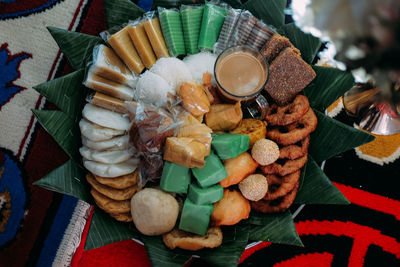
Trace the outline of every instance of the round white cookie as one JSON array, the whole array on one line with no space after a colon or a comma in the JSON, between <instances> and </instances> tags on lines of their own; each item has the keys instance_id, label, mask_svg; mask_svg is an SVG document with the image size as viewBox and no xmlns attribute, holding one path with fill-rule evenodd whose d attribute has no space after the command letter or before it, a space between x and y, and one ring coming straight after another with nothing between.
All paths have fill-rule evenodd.
<instances>
[{"instance_id":1,"label":"round white cookie","mask_svg":"<svg viewBox=\"0 0 400 267\"><path fill-rule=\"evenodd\" d=\"M99 125L105 127L117 130L121 130L128 131L130 124L129 118L127 116L98 107L89 103L87 103L82 111L82 116L89 121Z\"/></svg>"},{"instance_id":2,"label":"round white cookie","mask_svg":"<svg viewBox=\"0 0 400 267\"><path fill-rule=\"evenodd\" d=\"M135 171L139 163L139 159L137 158L131 158L126 161L116 164L108 164L96 162L95 161L83 160L84 165L87 170L96 175L107 178L111 178L120 176L125 175L131 173Z\"/></svg>"}]
</instances>

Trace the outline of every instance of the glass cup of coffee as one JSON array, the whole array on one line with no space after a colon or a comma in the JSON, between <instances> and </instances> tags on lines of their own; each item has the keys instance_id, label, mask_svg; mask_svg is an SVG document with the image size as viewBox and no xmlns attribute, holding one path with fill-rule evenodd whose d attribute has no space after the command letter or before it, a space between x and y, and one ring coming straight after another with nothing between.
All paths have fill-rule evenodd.
<instances>
[{"instance_id":1,"label":"glass cup of coffee","mask_svg":"<svg viewBox=\"0 0 400 267\"><path fill-rule=\"evenodd\" d=\"M241 101L244 108L247 109L252 117L262 119L265 117L265 111L268 103L264 96L260 95L268 80L269 68L268 62L262 53L257 49L248 45L239 45L225 49L217 58L214 68L214 74L216 81L219 95L227 102L234 102Z\"/></svg>"}]
</instances>

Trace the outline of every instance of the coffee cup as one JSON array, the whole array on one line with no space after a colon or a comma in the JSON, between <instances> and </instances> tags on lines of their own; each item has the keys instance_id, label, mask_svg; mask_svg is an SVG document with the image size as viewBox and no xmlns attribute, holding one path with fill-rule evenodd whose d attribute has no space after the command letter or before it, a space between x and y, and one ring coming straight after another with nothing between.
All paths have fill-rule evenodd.
<instances>
[{"instance_id":1,"label":"coffee cup","mask_svg":"<svg viewBox=\"0 0 400 267\"><path fill-rule=\"evenodd\" d=\"M260 94L268 81L269 67L268 62L262 53L257 49L248 45L239 45L227 48L217 58L214 68L214 74L216 81L219 95L227 102L242 102L242 106L247 109L251 116L262 119L265 117L265 110L268 105L267 100Z\"/></svg>"}]
</instances>

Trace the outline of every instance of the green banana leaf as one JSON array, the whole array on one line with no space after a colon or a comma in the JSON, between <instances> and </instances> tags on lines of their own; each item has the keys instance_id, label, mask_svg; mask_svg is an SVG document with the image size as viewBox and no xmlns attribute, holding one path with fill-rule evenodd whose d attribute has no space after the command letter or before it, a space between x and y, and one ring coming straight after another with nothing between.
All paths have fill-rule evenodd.
<instances>
[{"instance_id":1,"label":"green banana leaf","mask_svg":"<svg viewBox=\"0 0 400 267\"><path fill-rule=\"evenodd\" d=\"M85 171L77 165L74 161L70 159L64 164L51 172L39 180L33 183L35 185L40 186L49 190L76 197L89 203L93 204L92 198L90 196L88 191L90 187L86 186L85 175L84 176Z\"/></svg>"},{"instance_id":2,"label":"green banana leaf","mask_svg":"<svg viewBox=\"0 0 400 267\"><path fill-rule=\"evenodd\" d=\"M95 206L93 213L91 222L86 241L85 246L85 250L93 249L99 247L112 243L133 238L139 238L139 234L137 230L133 227L132 223L128 223L118 222L103 211L96 207Z\"/></svg>"},{"instance_id":3,"label":"green banana leaf","mask_svg":"<svg viewBox=\"0 0 400 267\"><path fill-rule=\"evenodd\" d=\"M303 183L302 187L298 192L294 203L299 204L351 204L340 191L329 179L313 159L312 156L309 156L307 164L305 167L305 175L303 178Z\"/></svg>"},{"instance_id":4,"label":"green banana leaf","mask_svg":"<svg viewBox=\"0 0 400 267\"><path fill-rule=\"evenodd\" d=\"M289 23L282 26L278 29L278 32L287 37L291 41L293 45L301 51L301 56L307 63L311 64L318 52L320 47L321 47L322 43L320 39L308 33L305 33L300 29L293 23Z\"/></svg>"},{"instance_id":5,"label":"green banana leaf","mask_svg":"<svg viewBox=\"0 0 400 267\"><path fill-rule=\"evenodd\" d=\"M317 75L315 79L303 90L304 94L309 98L310 104L312 107L322 112L327 108L347 91L353 87L354 83L354 78L351 73L339 70L340 69L333 68L316 66L312 66Z\"/></svg>"},{"instance_id":6,"label":"green banana leaf","mask_svg":"<svg viewBox=\"0 0 400 267\"><path fill-rule=\"evenodd\" d=\"M282 213L272 214L265 214L254 212L252 212L249 218L246 223L251 224L251 230L249 234L249 240L256 241L266 241L276 243L293 245L298 246L303 246L300 238L297 233L294 222L293 223L292 215L289 210Z\"/></svg>"},{"instance_id":7,"label":"green banana leaf","mask_svg":"<svg viewBox=\"0 0 400 267\"><path fill-rule=\"evenodd\" d=\"M284 10L286 6L287 2L286 0L250 0L243 4L243 8L249 10L252 14L258 18L263 20L267 24L275 26L277 28L281 27L285 22L285 17Z\"/></svg>"},{"instance_id":8,"label":"green banana leaf","mask_svg":"<svg viewBox=\"0 0 400 267\"><path fill-rule=\"evenodd\" d=\"M88 62L92 59L92 52L95 45L104 43L104 41L99 37L76 32L66 30L54 27L47 27L47 28L54 39L57 43L61 50L67 58L73 69L78 70L85 67Z\"/></svg>"},{"instance_id":9,"label":"green banana leaf","mask_svg":"<svg viewBox=\"0 0 400 267\"><path fill-rule=\"evenodd\" d=\"M66 75L62 77L37 85L33 87L34 89L47 98L47 100L55 104L60 110L69 115L72 119L79 118L84 104L84 101L87 91L86 87L83 86L82 83L84 76L84 70L82 69Z\"/></svg>"},{"instance_id":10,"label":"green banana leaf","mask_svg":"<svg viewBox=\"0 0 400 267\"><path fill-rule=\"evenodd\" d=\"M157 7L174 8L179 8L182 4L186 5L197 4L204 4L205 0L158 0L154 0L153 3L152 9L156 9ZM227 1L223 1L231 6L231 7L236 8L242 8L242 4L240 0L225 0Z\"/></svg>"},{"instance_id":11,"label":"green banana leaf","mask_svg":"<svg viewBox=\"0 0 400 267\"><path fill-rule=\"evenodd\" d=\"M76 162L80 162L81 160L78 149L81 143L80 137L80 133L78 125L76 120L72 119L66 114L61 111L53 110L32 110L39 122L42 126L55 140L60 146L67 154L71 158L75 160Z\"/></svg>"},{"instance_id":12,"label":"green banana leaf","mask_svg":"<svg viewBox=\"0 0 400 267\"><path fill-rule=\"evenodd\" d=\"M103 5L104 3L105 14L107 26L109 29L121 25L137 18L143 15L144 11L130 0L104 0Z\"/></svg>"},{"instance_id":13,"label":"green banana leaf","mask_svg":"<svg viewBox=\"0 0 400 267\"><path fill-rule=\"evenodd\" d=\"M318 120L318 125L316 130L311 135L309 153L316 162L321 162L341 153L369 142L373 141L375 137L367 133L356 129L329 117L318 111L314 110Z\"/></svg>"}]
</instances>

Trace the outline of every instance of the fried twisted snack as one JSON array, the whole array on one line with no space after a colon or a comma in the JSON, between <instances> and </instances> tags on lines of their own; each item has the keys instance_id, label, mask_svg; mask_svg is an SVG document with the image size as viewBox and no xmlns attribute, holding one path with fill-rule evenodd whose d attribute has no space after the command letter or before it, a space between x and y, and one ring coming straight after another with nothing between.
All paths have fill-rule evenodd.
<instances>
[{"instance_id":1,"label":"fried twisted snack","mask_svg":"<svg viewBox=\"0 0 400 267\"><path fill-rule=\"evenodd\" d=\"M281 145L287 145L294 144L303 139L316 129L318 121L316 115L310 107L305 115L296 122L285 126L279 126L273 127L267 131L267 137Z\"/></svg>"},{"instance_id":2,"label":"fried twisted snack","mask_svg":"<svg viewBox=\"0 0 400 267\"><path fill-rule=\"evenodd\" d=\"M307 137L300 141L294 144L286 146L280 148L280 153L279 158L282 159L296 159L303 156L307 153L310 141L310 136L307 136Z\"/></svg>"},{"instance_id":3,"label":"fried twisted snack","mask_svg":"<svg viewBox=\"0 0 400 267\"><path fill-rule=\"evenodd\" d=\"M287 105L283 106L278 106L277 104L273 104L268 108L266 116L266 120L271 126L278 125L282 126L290 124L297 121L308 111L309 107L309 102L307 97L303 95L297 95L293 101Z\"/></svg>"},{"instance_id":4,"label":"fried twisted snack","mask_svg":"<svg viewBox=\"0 0 400 267\"><path fill-rule=\"evenodd\" d=\"M285 176L294 172L300 169L304 166L307 161L307 154L297 159L293 160L278 159L276 162L265 166L261 166L261 170L266 174L277 174L281 176Z\"/></svg>"},{"instance_id":5,"label":"fried twisted snack","mask_svg":"<svg viewBox=\"0 0 400 267\"><path fill-rule=\"evenodd\" d=\"M293 202L297 194L297 191L299 187L299 183L298 181L293 189L293 190L286 195L282 197L272 200L264 200L264 199L254 202L251 203L252 209L259 212L266 213L273 213L282 212L289 208Z\"/></svg>"},{"instance_id":6,"label":"fried twisted snack","mask_svg":"<svg viewBox=\"0 0 400 267\"><path fill-rule=\"evenodd\" d=\"M296 184L299 180L301 172L300 170L299 170L285 176L280 176L272 174L270 175L266 175L266 178L268 182L269 189L265 196L262 198L265 200L273 200L284 196L290 192L291 191L292 191Z\"/></svg>"},{"instance_id":7,"label":"fried twisted snack","mask_svg":"<svg viewBox=\"0 0 400 267\"><path fill-rule=\"evenodd\" d=\"M223 234L220 227L210 227L207 231L206 235L202 236L193 234L177 229L175 229L168 233L163 235L163 240L166 246L171 249L175 249L177 247L187 250L195 251L199 250L203 248L212 248L220 246L222 244Z\"/></svg>"}]
</instances>

